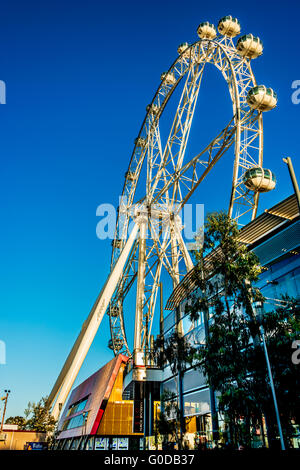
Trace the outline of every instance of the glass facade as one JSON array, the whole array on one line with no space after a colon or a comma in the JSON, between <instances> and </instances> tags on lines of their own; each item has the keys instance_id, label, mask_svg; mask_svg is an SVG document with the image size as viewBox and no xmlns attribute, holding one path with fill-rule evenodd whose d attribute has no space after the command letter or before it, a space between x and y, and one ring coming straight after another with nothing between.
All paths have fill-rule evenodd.
<instances>
[{"instance_id":1,"label":"glass facade","mask_svg":"<svg viewBox=\"0 0 300 470\"><path fill-rule=\"evenodd\" d=\"M199 391L183 395L184 405L184 416L190 416L201 415L206 414L210 412L210 405L209 390L207 389L205 390Z\"/></svg>"},{"instance_id":2,"label":"glass facade","mask_svg":"<svg viewBox=\"0 0 300 470\"><path fill-rule=\"evenodd\" d=\"M87 417L87 412L85 415L81 414L74 417L65 421L63 426L62 429L63 431L83 426Z\"/></svg>"},{"instance_id":3,"label":"glass facade","mask_svg":"<svg viewBox=\"0 0 300 470\"><path fill-rule=\"evenodd\" d=\"M185 372L183 378L183 392L187 392L206 385L206 380L203 374L200 370L196 369L192 369L190 370Z\"/></svg>"},{"instance_id":4,"label":"glass facade","mask_svg":"<svg viewBox=\"0 0 300 470\"><path fill-rule=\"evenodd\" d=\"M68 411L66 416L68 417L83 410L84 410L86 404L88 399L88 397L85 398L76 403L71 405Z\"/></svg>"}]
</instances>

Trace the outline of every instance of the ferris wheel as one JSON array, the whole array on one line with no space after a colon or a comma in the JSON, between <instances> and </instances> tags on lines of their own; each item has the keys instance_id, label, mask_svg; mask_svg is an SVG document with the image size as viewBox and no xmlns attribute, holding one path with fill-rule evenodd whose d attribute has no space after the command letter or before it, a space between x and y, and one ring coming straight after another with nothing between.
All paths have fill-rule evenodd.
<instances>
[{"instance_id":1,"label":"ferris wheel","mask_svg":"<svg viewBox=\"0 0 300 470\"><path fill-rule=\"evenodd\" d=\"M251 66L251 61L263 53L262 41L251 34L243 35L234 43L233 38L240 34L240 22L231 16L226 16L219 21L217 30L210 22L201 23L197 30L199 40L193 44L183 43L178 48L178 56L169 69L161 75L159 86L152 101L146 108L146 115L136 139L125 178L112 248L110 274L81 331L49 396L49 404L54 404L53 413L56 417L67 397L105 313L109 315L111 335L109 346L116 354L122 353L132 357L136 380L144 380L147 363L147 352L150 348L151 334L161 277L167 275L175 288L187 272L194 266L182 234L181 210L223 155L231 148L233 174L228 214L239 222L256 218L259 194L275 188L276 180L272 171L263 168L263 127L262 112L272 110L277 104L276 92L263 85L257 85ZM186 159L186 151L202 80L207 64L212 64L219 70L227 83L233 111L231 119L215 138L193 156ZM124 304L127 295L134 290L135 294L135 325L132 351L126 336ZM162 139L160 123L174 91L180 89L176 110L170 122L167 139Z\"/></svg>"}]
</instances>

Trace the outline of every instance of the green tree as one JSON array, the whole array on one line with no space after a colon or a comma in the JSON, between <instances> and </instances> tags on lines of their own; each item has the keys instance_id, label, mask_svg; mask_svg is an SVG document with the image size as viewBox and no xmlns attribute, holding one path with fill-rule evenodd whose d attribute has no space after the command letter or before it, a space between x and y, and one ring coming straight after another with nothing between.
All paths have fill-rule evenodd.
<instances>
[{"instance_id":1,"label":"green tree","mask_svg":"<svg viewBox=\"0 0 300 470\"><path fill-rule=\"evenodd\" d=\"M155 428L155 435L156 447L158 444L158 435L162 436L163 440L163 445L164 447L172 443L176 443L181 440L180 429L180 417L181 415L176 394L169 391L165 391L161 397L161 401L163 404L163 411L160 411L156 419Z\"/></svg>"},{"instance_id":2,"label":"green tree","mask_svg":"<svg viewBox=\"0 0 300 470\"><path fill-rule=\"evenodd\" d=\"M300 336L300 302L295 299L284 295L279 301L280 305L272 311L267 312L259 311L259 320L264 329L266 342L270 361L280 416L281 423L286 443L286 447L290 447L292 438L295 433L295 423L299 428L300 418L299 400L300 398L300 382L299 365L293 363L292 358L292 345L295 340L299 340ZM259 398L263 410L267 418L269 439L274 441L278 432L274 411L273 402L266 372L265 360L263 352L261 347L254 347L252 356L249 357L249 368L255 376L255 388L254 392Z\"/></svg>"},{"instance_id":3,"label":"green tree","mask_svg":"<svg viewBox=\"0 0 300 470\"><path fill-rule=\"evenodd\" d=\"M18 427L20 430L25 429L26 425L26 419L22 416L17 416L13 417L10 417L6 419L5 424L9 424L18 425Z\"/></svg>"},{"instance_id":4,"label":"green tree","mask_svg":"<svg viewBox=\"0 0 300 470\"><path fill-rule=\"evenodd\" d=\"M219 409L223 414L227 423L231 442L236 446L240 445L249 446L251 442L250 430L260 425L262 413L267 416L269 441L274 430L272 403L264 355L260 342L259 325L253 306L254 302L263 304L264 298L255 285L261 270L258 258L239 241L237 224L224 213L209 214L206 224L203 248L194 253L197 264L194 274L194 291L188 297L187 312L194 321L202 311L207 318L206 344L198 350L195 356L206 376L210 387L218 391ZM296 405L295 392L286 392L295 382L295 374L291 360L291 354L287 355L287 347L291 348L291 341L295 332L295 309L282 308L263 318L273 365L276 385L283 394L291 393L291 402ZM295 415L296 409L294 404L288 413L285 407L286 416ZM285 353L285 360L277 356ZM290 319L287 323L287 313Z\"/></svg>"},{"instance_id":5,"label":"green tree","mask_svg":"<svg viewBox=\"0 0 300 470\"><path fill-rule=\"evenodd\" d=\"M184 435L186 431L185 424L184 410L182 392L182 378L187 364L191 364L195 355L196 350L186 339L183 335L178 324L173 333L165 337L160 337L156 340L153 352L155 362L161 367L169 365L175 381L177 394L167 391L161 395L162 409L157 424L157 428L162 436L171 436L171 440L178 442L179 448L183 448Z\"/></svg>"},{"instance_id":6,"label":"green tree","mask_svg":"<svg viewBox=\"0 0 300 470\"><path fill-rule=\"evenodd\" d=\"M262 295L253 285L257 280L261 270L258 259L245 245L240 243L238 237L239 231L236 223L222 212L210 214L206 221L203 247L194 253L197 264L194 273L194 284L196 288L189 297L186 309L192 320L197 319L202 311L206 320L206 344L198 350L196 355L212 389L218 391L219 409L226 417L228 421L230 439L235 445L242 444L247 447L250 442L250 425L256 425L259 414L259 410L252 393L252 386L247 365L248 350L251 335L257 343L258 327L252 307L252 301L263 301Z\"/></svg>"},{"instance_id":7,"label":"green tree","mask_svg":"<svg viewBox=\"0 0 300 470\"><path fill-rule=\"evenodd\" d=\"M52 415L49 406L47 402L47 397L44 397L36 403L28 403L28 406L24 413L26 418L26 428L29 430L33 430L38 432L42 432L51 433L54 431L56 425L56 421Z\"/></svg>"}]
</instances>

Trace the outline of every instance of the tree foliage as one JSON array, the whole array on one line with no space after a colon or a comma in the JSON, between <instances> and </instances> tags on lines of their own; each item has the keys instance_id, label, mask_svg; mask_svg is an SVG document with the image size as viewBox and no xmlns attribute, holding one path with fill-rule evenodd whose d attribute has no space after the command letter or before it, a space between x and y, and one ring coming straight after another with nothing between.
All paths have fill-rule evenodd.
<instances>
[{"instance_id":1,"label":"tree foliage","mask_svg":"<svg viewBox=\"0 0 300 470\"><path fill-rule=\"evenodd\" d=\"M31 403L29 402L27 407L24 413L26 418L26 429L35 431L39 432L43 432L50 433L54 431L56 424L56 420L51 414L49 406L47 402L47 398L43 397L36 403Z\"/></svg>"},{"instance_id":2,"label":"tree foliage","mask_svg":"<svg viewBox=\"0 0 300 470\"><path fill-rule=\"evenodd\" d=\"M26 419L22 416L16 416L14 417L10 417L6 419L5 424L7 424L18 425L18 429L22 430L26 428Z\"/></svg>"},{"instance_id":3,"label":"tree foliage","mask_svg":"<svg viewBox=\"0 0 300 470\"><path fill-rule=\"evenodd\" d=\"M42 397L37 403L29 402L24 412L24 417L22 416L8 417L5 424L14 424L18 425L19 429L24 430L29 430L39 432L44 432L48 434L53 433L55 429L57 422L53 416L51 415L51 411L47 402L47 397Z\"/></svg>"},{"instance_id":4,"label":"tree foliage","mask_svg":"<svg viewBox=\"0 0 300 470\"><path fill-rule=\"evenodd\" d=\"M156 424L158 432L165 437L169 436L173 442L178 442L179 448L183 447L185 431L185 424L184 411L180 405L179 399L181 394L180 385L184 371L187 365L193 362L196 350L176 328L171 334L166 337L160 337L156 340L153 352L155 361L161 368L169 365L176 384L177 395L169 391L165 391L161 396L162 408Z\"/></svg>"}]
</instances>

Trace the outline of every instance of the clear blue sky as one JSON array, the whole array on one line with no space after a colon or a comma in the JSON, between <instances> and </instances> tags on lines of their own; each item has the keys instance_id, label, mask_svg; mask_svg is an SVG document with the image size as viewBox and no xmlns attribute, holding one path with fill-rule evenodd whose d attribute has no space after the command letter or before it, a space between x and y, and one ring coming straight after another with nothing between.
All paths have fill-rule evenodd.
<instances>
[{"instance_id":1,"label":"clear blue sky","mask_svg":"<svg viewBox=\"0 0 300 470\"><path fill-rule=\"evenodd\" d=\"M0 254L0 339L7 344L7 365L0 365L0 389L10 388L12 392L8 406L7 416L21 414L29 400L37 400L49 392L72 345L109 271L110 241L99 241L96 236L96 207L103 202L117 204L132 147L145 113L145 106L150 102L159 83L160 74L167 69L176 57L178 43L197 41L196 28L200 22L208 20L216 24L221 16L231 14L239 18L243 33L251 32L261 37L265 45L264 55L252 63L258 82L272 86L278 93L279 101L277 109L265 115L265 166L274 170L278 178L277 190L261 199L260 211L292 193L287 170L281 159L283 155L292 155L295 168L300 173L299 157L300 153L299 129L300 107L291 103L291 82L300 78L299 61L299 6L294 2L251 1L203 2L196 0L105 2L93 0L10 1L2 4L0 36L0 78L7 84L7 105L0 105L1 209ZM230 106L229 99L219 78L213 76L205 86L200 103L215 136L215 121L222 121ZM77 383L102 366L113 355L107 347L109 331L107 318L102 325L78 378ZM229 196L221 166L215 169L209 185L215 189L209 198L203 190L198 201L205 203L206 210L224 209ZM225 172L233 173L230 163L222 164Z\"/></svg>"}]
</instances>

